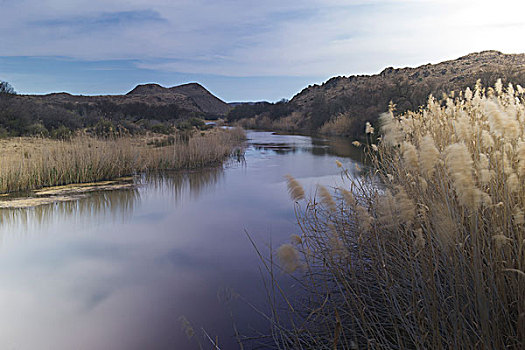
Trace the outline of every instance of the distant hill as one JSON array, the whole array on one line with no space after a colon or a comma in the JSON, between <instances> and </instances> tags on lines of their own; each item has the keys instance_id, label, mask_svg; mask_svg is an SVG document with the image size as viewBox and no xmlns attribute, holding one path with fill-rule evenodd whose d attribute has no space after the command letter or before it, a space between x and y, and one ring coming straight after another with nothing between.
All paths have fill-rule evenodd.
<instances>
[{"instance_id":1,"label":"distant hill","mask_svg":"<svg viewBox=\"0 0 525 350\"><path fill-rule=\"evenodd\" d=\"M112 132L127 133L140 132L144 130L151 130L157 132L168 133L175 128L188 128L205 125L200 119L213 119L224 117L232 107L212 94L197 82L182 85L166 88L156 84L149 84L139 85L125 95L113 95L91 96L73 95L66 93L55 93L44 95L0 95L0 136L39 135L53 135L66 129L72 131L82 128L101 129Z\"/></svg>"},{"instance_id":2,"label":"distant hill","mask_svg":"<svg viewBox=\"0 0 525 350\"><path fill-rule=\"evenodd\" d=\"M151 84L139 85L125 95L126 98L135 99L138 97L143 101L154 104L163 103L178 103L183 107L190 110L196 109L207 114L222 116L226 115L231 108L228 104L215 96L198 83L190 83L169 88L165 88L157 84Z\"/></svg>"},{"instance_id":3,"label":"distant hill","mask_svg":"<svg viewBox=\"0 0 525 350\"><path fill-rule=\"evenodd\" d=\"M221 100L212 94L201 85L197 83L190 83L168 88L163 87L157 84L148 84L138 85L125 95L78 96L65 93L56 93L45 95L28 95L27 97L45 102L62 104L67 103L92 103L107 102L114 103L119 105L126 104L138 103L157 106L168 105L177 105L180 109L212 116L225 116L231 108L227 103Z\"/></svg>"},{"instance_id":4,"label":"distant hill","mask_svg":"<svg viewBox=\"0 0 525 350\"><path fill-rule=\"evenodd\" d=\"M344 130L340 130L340 134L358 138L363 132L366 121L376 122L379 114L387 110L390 100L396 105L396 111L400 113L409 110L415 110L426 103L429 93L439 98L443 93L458 92L468 87L473 87L479 78L484 86L493 86L497 79L501 78L505 84L510 83L525 85L525 54L506 54L496 51L477 52L452 60L436 64L428 64L413 68L401 68L397 69L390 67L375 75L360 75L345 77L334 77L322 84L309 86L293 97L288 104L289 113L285 116L272 114L271 109L242 122L249 126L275 128L296 131L319 131L328 122L343 114L348 117L348 122L344 124ZM230 114L239 117L234 108Z\"/></svg>"}]
</instances>

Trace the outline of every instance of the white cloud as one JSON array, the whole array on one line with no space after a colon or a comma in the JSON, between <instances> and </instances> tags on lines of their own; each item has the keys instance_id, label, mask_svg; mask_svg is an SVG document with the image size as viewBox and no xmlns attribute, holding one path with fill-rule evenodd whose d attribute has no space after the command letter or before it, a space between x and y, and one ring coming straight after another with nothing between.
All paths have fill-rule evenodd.
<instances>
[{"instance_id":1,"label":"white cloud","mask_svg":"<svg viewBox=\"0 0 525 350\"><path fill-rule=\"evenodd\" d=\"M376 72L389 65L402 66L434 62L485 49L496 49L508 52L525 52L525 43L520 38L525 22L522 16L525 5L513 1L503 0L495 4L491 1L340 1L336 0L276 1L249 1L169 0L64 1L54 0L43 3L32 0L2 3L3 19L0 23L0 56L61 56L91 60L116 59L138 59L142 67L180 72L240 76L290 75L295 76L326 76L342 74Z\"/></svg>"}]
</instances>

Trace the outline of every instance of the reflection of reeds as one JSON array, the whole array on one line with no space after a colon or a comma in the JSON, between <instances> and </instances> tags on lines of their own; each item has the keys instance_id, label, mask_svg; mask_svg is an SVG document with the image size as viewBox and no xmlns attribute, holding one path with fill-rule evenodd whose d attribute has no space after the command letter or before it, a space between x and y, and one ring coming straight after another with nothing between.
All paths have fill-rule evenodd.
<instances>
[{"instance_id":1,"label":"reflection of reeds","mask_svg":"<svg viewBox=\"0 0 525 350\"><path fill-rule=\"evenodd\" d=\"M138 189L127 189L123 190L93 192L88 196L76 198L76 200L61 202L53 204L39 206L29 209L4 209L0 210L0 225L1 231L5 233L24 232L40 232L42 228L54 222L59 223L74 220L87 225L101 221L101 216L111 217L113 219L127 219L133 212L136 204L140 198Z\"/></svg>"},{"instance_id":2,"label":"reflection of reeds","mask_svg":"<svg viewBox=\"0 0 525 350\"><path fill-rule=\"evenodd\" d=\"M193 171L169 171L145 173L142 178L136 180L144 184L124 189L90 192L89 195L81 194L64 195L68 200L22 209L0 209L0 232L4 234L19 232L40 232L45 227L56 223L75 222L81 225L108 220L127 220L133 213L141 197L142 189L148 192L152 190L162 193L169 193L169 197L176 201L182 201L184 195L188 194L195 199L201 193L216 185L224 174L222 167L212 167Z\"/></svg>"},{"instance_id":3,"label":"reflection of reeds","mask_svg":"<svg viewBox=\"0 0 525 350\"><path fill-rule=\"evenodd\" d=\"M439 102L431 97L423 110L394 117L392 112L382 114L382 142L368 147L376 176L382 180L382 188L350 179L350 188L336 190L332 196L326 189L318 192L322 200L310 202L298 215L302 231L301 240L295 240L295 246L302 254L306 274L302 280L304 304L292 306L290 299L286 299L295 327L287 327L275 316L274 339L281 348L377 348L442 349L449 348L522 349L525 339L525 185L525 96L521 87L515 91L511 85L504 92L499 81L495 89L484 89L478 84L473 92L468 89L455 98L447 97ZM283 259L285 269L290 270L287 260Z\"/></svg>"},{"instance_id":4,"label":"reflection of reeds","mask_svg":"<svg viewBox=\"0 0 525 350\"><path fill-rule=\"evenodd\" d=\"M179 201L183 196L184 193L189 193L193 198L197 198L199 194L216 185L221 179L224 173L223 168L221 167L209 167L211 168L200 169L197 171L182 171L166 172L168 171L148 173L144 175L143 180L148 186L148 188L152 188L162 193L168 192L175 201Z\"/></svg>"},{"instance_id":5,"label":"reflection of reeds","mask_svg":"<svg viewBox=\"0 0 525 350\"><path fill-rule=\"evenodd\" d=\"M0 193L8 193L64 184L90 182L111 179L150 170L173 169L191 169L220 163L230 156L235 147L240 143L244 134L239 130L225 130L219 129L204 135L198 135L186 141L180 139L172 145L161 147L148 146L145 140L130 138L122 138L102 140L84 136L77 137L71 141L60 141L45 139L11 139L1 143L2 153L0 160Z\"/></svg>"}]
</instances>

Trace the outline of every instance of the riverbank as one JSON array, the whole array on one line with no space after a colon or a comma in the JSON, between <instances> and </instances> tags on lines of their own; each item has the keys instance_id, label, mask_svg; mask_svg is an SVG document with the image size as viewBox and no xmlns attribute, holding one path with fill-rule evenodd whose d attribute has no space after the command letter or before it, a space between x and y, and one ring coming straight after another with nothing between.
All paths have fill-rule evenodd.
<instances>
[{"instance_id":1,"label":"riverbank","mask_svg":"<svg viewBox=\"0 0 525 350\"><path fill-rule=\"evenodd\" d=\"M126 137L102 139L84 135L78 136L68 141L62 141L43 138L33 138L25 137L0 140L0 194L28 191L53 186L110 180L147 171L193 169L220 164L230 156L241 144L245 137L242 129L216 129L209 132L198 134L186 139L178 136L140 137Z\"/></svg>"}]
</instances>

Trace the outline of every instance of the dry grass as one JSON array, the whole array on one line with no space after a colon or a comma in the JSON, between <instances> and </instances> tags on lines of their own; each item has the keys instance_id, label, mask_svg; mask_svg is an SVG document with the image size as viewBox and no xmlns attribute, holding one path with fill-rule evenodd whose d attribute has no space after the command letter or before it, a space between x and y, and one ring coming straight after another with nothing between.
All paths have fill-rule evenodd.
<instances>
[{"instance_id":1,"label":"dry grass","mask_svg":"<svg viewBox=\"0 0 525 350\"><path fill-rule=\"evenodd\" d=\"M343 114L341 113L332 119L323 124L323 125L319 130L320 134L330 135L343 136L347 136L351 135L355 127L353 118L347 114Z\"/></svg>"},{"instance_id":2,"label":"dry grass","mask_svg":"<svg viewBox=\"0 0 525 350\"><path fill-rule=\"evenodd\" d=\"M37 138L19 138L0 141L0 193L6 193L30 190L46 187L77 183L93 182L113 179L146 171L170 169L189 169L219 164L232 154L244 137L242 130L224 130L218 129L204 135L197 135L186 141L179 139L172 145L161 147L148 146L148 140L143 138L120 138L103 140L87 136L79 136L70 141L59 141Z\"/></svg>"},{"instance_id":3,"label":"dry grass","mask_svg":"<svg viewBox=\"0 0 525 350\"><path fill-rule=\"evenodd\" d=\"M381 117L383 134L378 145L368 145L367 149L375 166L373 175L365 180L349 180L348 187L321 191L321 201L299 202L297 210L303 235L295 241L295 249L302 254L300 263L307 267L298 284L304 287L301 297L293 302L285 295L292 325L283 323L279 317L273 317L275 347L287 349L352 349L356 348L407 349L523 349L525 337L525 97L522 87L503 89L500 82L493 88L484 89L478 84L474 91L468 90L455 97L449 96L438 102L431 96L425 109L396 116L390 111ZM287 245L287 257L296 257ZM291 263L285 260L286 269Z\"/></svg>"}]
</instances>

